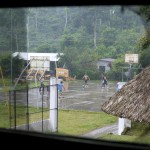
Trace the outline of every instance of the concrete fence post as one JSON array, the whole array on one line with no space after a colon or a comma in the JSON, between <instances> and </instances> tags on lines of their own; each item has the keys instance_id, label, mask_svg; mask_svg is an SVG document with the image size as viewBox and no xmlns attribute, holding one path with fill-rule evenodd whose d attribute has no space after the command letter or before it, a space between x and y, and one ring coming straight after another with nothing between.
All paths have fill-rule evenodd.
<instances>
[{"instance_id":1,"label":"concrete fence post","mask_svg":"<svg viewBox=\"0 0 150 150\"><path fill-rule=\"evenodd\" d=\"M50 106L50 115L49 113L50 119L49 117L50 125L50 131L53 132L57 132L58 128L58 106L57 102L58 103L57 99L58 95L57 85L57 81L55 77L51 77L50 80L50 104L49 102Z\"/></svg>"}]
</instances>

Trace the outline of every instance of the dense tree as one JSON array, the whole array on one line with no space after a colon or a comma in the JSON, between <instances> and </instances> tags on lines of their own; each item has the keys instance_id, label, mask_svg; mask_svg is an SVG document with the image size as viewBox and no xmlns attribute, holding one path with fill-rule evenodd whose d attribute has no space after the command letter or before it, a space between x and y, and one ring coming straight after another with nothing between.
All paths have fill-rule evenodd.
<instances>
[{"instance_id":1,"label":"dense tree","mask_svg":"<svg viewBox=\"0 0 150 150\"><path fill-rule=\"evenodd\" d=\"M13 8L9 9L8 8L6 9L1 9L0 12L0 33L1 31L0 38L0 52L5 51L9 51L13 52L18 51L26 51L26 10L22 8L18 8L18 9Z\"/></svg>"},{"instance_id":2,"label":"dense tree","mask_svg":"<svg viewBox=\"0 0 150 150\"><path fill-rule=\"evenodd\" d=\"M11 53L3 53L5 54L1 54L0 59L0 66L2 67L3 73L4 78L10 78L11 74L13 75L13 78L19 77L17 76L20 74L24 67L24 60L19 57L19 55L18 55L14 57L12 57ZM10 67L11 65L12 62L12 68Z\"/></svg>"},{"instance_id":3,"label":"dense tree","mask_svg":"<svg viewBox=\"0 0 150 150\"><path fill-rule=\"evenodd\" d=\"M126 7L136 13L139 17L140 16L144 26L145 30L145 35L143 36L141 36L141 40L139 42L139 47L140 61L140 65L141 63L142 67L145 67L149 65L150 63L149 59L150 57L149 49L150 45L150 6L148 5L144 5L140 6L134 6Z\"/></svg>"}]
</instances>

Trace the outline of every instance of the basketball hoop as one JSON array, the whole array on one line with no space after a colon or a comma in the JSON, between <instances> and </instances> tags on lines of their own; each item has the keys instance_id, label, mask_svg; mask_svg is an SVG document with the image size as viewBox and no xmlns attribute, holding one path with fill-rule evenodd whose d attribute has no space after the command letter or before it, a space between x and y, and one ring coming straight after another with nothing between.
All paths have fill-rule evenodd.
<instances>
[{"instance_id":1,"label":"basketball hoop","mask_svg":"<svg viewBox=\"0 0 150 150\"><path fill-rule=\"evenodd\" d=\"M138 63L138 54L125 54L125 63L133 64L134 63Z\"/></svg>"}]
</instances>

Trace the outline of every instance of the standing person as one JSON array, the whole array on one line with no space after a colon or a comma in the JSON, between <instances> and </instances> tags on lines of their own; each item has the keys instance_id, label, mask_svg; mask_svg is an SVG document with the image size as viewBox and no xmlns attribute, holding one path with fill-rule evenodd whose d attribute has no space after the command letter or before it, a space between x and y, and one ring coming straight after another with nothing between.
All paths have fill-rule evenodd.
<instances>
[{"instance_id":1,"label":"standing person","mask_svg":"<svg viewBox=\"0 0 150 150\"><path fill-rule=\"evenodd\" d=\"M106 87L108 83L107 78L105 75L103 75L102 80L102 87Z\"/></svg>"},{"instance_id":2,"label":"standing person","mask_svg":"<svg viewBox=\"0 0 150 150\"><path fill-rule=\"evenodd\" d=\"M86 74L81 78L83 79L85 83L84 86L87 85L89 84L87 83L89 79L90 80L89 76Z\"/></svg>"},{"instance_id":3,"label":"standing person","mask_svg":"<svg viewBox=\"0 0 150 150\"><path fill-rule=\"evenodd\" d=\"M62 94L63 90L65 90L65 88L63 84L63 81L59 81L61 82L59 83L58 86L59 98Z\"/></svg>"},{"instance_id":4,"label":"standing person","mask_svg":"<svg viewBox=\"0 0 150 150\"><path fill-rule=\"evenodd\" d=\"M40 94L44 94L44 79L42 78L40 82L41 82L40 85L40 86L39 90Z\"/></svg>"}]
</instances>

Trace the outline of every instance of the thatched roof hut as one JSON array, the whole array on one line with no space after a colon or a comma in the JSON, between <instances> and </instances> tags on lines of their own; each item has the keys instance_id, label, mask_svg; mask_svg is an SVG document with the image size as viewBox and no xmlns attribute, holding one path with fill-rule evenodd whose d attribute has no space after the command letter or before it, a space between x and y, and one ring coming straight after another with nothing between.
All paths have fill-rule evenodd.
<instances>
[{"instance_id":1,"label":"thatched roof hut","mask_svg":"<svg viewBox=\"0 0 150 150\"><path fill-rule=\"evenodd\" d=\"M111 114L117 116L121 118L125 118L129 119L133 121L136 121L150 123L150 66L144 69L137 75L131 80L124 85L123 86L120 91L116 93L107 101L102 105L102 111L107 112L105 113Z\"/></svg>"}]
</instances>

